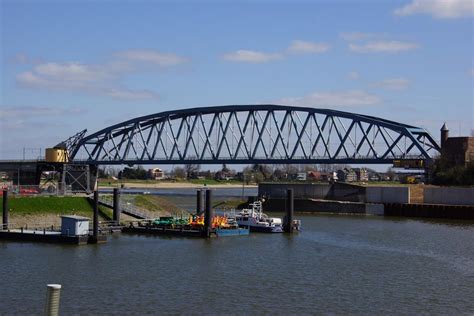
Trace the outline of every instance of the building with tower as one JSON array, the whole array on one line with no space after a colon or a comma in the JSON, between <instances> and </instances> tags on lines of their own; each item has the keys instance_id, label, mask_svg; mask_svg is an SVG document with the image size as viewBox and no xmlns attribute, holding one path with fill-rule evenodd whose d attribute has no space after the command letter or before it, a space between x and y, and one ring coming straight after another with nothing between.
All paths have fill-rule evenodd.
<instances>
[{"instance_id":1,"label":"building with tower","mask_svg":"<svg viewBox=\"0 0 474 316\"><path fill-rule=\"evenodd\" d=\"M446 163L452 166L466 166L474 162L474 137L449 137L449 130L445 123L440 130L441 134L441 156Z\"/></svg>"}]
</instances>

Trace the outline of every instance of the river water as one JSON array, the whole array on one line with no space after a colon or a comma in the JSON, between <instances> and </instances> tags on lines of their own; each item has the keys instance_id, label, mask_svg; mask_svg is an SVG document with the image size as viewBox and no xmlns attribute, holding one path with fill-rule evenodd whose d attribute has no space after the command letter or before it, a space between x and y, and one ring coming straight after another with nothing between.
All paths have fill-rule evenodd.
<instances>
[{"instance_id":1,"label":"river water","mask_svg":"<svg viewBox=\"0 0 474 316\"><path fill-rule=\"evenodd\" d=\"M301 216L303 231L294 235L278 234L253 234L249 236L202 239L157 237L117 234L109 237L108 243L100 245L74 246L9 242L0 242L0 315L19 314L42 314L47 283L59 283L63 285L61 296L61 312L65 315L96 315L213 314L217 315L266 314L428 314L474 314L474 224L356 216L319 216Z\"/></svg>"}]
</instances>

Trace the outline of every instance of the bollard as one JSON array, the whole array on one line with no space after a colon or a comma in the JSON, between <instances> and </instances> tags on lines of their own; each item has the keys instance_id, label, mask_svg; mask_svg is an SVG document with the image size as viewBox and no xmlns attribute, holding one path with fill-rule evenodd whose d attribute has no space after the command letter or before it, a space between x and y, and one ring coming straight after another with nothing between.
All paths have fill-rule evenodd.
<instances>
[{"instance_id":1,"label":"bollard","mask_svg":"<svg viewBox=\"0 0 474 316\"><path fill-rule=\"evenodd\" d=\"M8 190L3 190L3 216L2 229L8 230L8 220L9 215L8 204Z\"/></svg>"},{"instance_id":2,"label":"bollard","mask_svg":"<svg viewBox=\"0 0 474 316\"><path fill-rule=\"evenodd\" d=\"M98 194L98 190L94 191L93 213L93 242L97 242L98 238L98 201L99 197Z\"/></svg>"},{"instance_id":3,"label":"bollard","mask_svg":"<svg viewBox=\"0 0 474 316\"><path fill-rule=\"evenodd\" d=\"M205 193L201 190L197 190L196 205L196 214L198 214L202 213L203 209L203 193Z\"/></svg>"},{"instance_id":4,"label":"bollard","mask_svg":"<svg viewBox=\"0 0 474 316\"><path fill-rule=\"evenodd\" d=\"M48 284L47 287L47 297L46 301L45 312L44 314L47 316L55 316L59 315L59 309L60 297L61 285L59 284Z\"/></svg>"},{"instance_id":5,"label":"bollard","mask_svg":"<svg viewBox=\"0 0 474 316\"><path fill-rule=\"evenodd\" d=\"M212 219L213 215L212 208L212 191L210 190L206 190L205 212L204 217L204 237L210 237L210 235L212 228Z\"/></svg>"},{"instance_id":6,"label":"bollard","mask_svg":"<svg viewBox=\"0 0 474 316\"><path fill-rule=\"evenodd\" d=\"M286 209L286 213L284 227L284 231L289 233L293 233L293 224L294 204L294 200L293 189L289 189L287 190Z\"/></svg>"},{"instance_id":7,"label":"bollard","mask_svg":"<svg viewBox=\"0 0 474 316\"><path fill-rule=\"evenodd\" d=\"M114 188L113 191L113 221L114 221L118 224L120 224L120 215L121 211L120 202L120 196L121 194L119 189L118 188Z\"/></svg>"}]
</instances>

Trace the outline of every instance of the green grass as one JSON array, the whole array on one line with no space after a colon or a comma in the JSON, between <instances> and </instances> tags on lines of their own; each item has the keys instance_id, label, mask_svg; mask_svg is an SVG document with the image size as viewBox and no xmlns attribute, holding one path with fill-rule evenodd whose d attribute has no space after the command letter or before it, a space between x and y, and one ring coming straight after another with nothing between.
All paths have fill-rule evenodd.
<instances>
[{"instance_id":1,"label":"green grass","mask_svg":"<svg viewBox=\"0 0 474 316\"><path fill-rule=\"evenodd\" d=\"M159 196L151 195L136 195L134 199L134 203L139 207L146 209L150 211L160 211L173 212L171 213L177 212L181 212L181 209L177 206L165 198Z\"/></svg>"},{"instance_id":2,"label":"green grass","mask_svg":"<svg viewBox=\"0 0 474 316\"><path fill-rule=\"evenodd\" d=\"M244 208L248 206L247 200L235 199L230 199L226 200L218 200L213 204L213 208L226 209L240 209Z\"/></svg>"},{"instance_id":3,"label":"green grass","mask_svg":"<svg viewBox=\"0 0 474 316\"><path fill-rule=\"evenodd\" d=\"M92 212L92 208L86 197L19 197L11 196L9 199L9 207L11 214L20 215L54 214L74 214L84 216L91 216ZM3 197L2 199L1 198L3 204Z\"/></svg>"}]
</instances>

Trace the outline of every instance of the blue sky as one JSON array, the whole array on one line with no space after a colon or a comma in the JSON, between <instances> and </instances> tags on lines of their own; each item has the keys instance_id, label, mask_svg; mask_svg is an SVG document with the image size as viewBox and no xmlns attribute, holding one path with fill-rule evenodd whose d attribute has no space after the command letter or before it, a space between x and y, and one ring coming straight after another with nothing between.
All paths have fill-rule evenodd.
<instances>
[{"instance_id":1,"label":"blue sky","mask_svg":"<svg viewBox=\"0 0 474 316\"><path fill-rule=\"evenodd\" d=\"M1 0L1 34L0 159L21 158L24 148L48 148L85 128L92 132L112 124L141 115L188 107L230 104L272 103L330 108L378 116L427 128L438 139L440 126L446 121L453 135L468 135L474 127L473 0L322 1L16 1Z\"/></svg>"}]
</instances>

